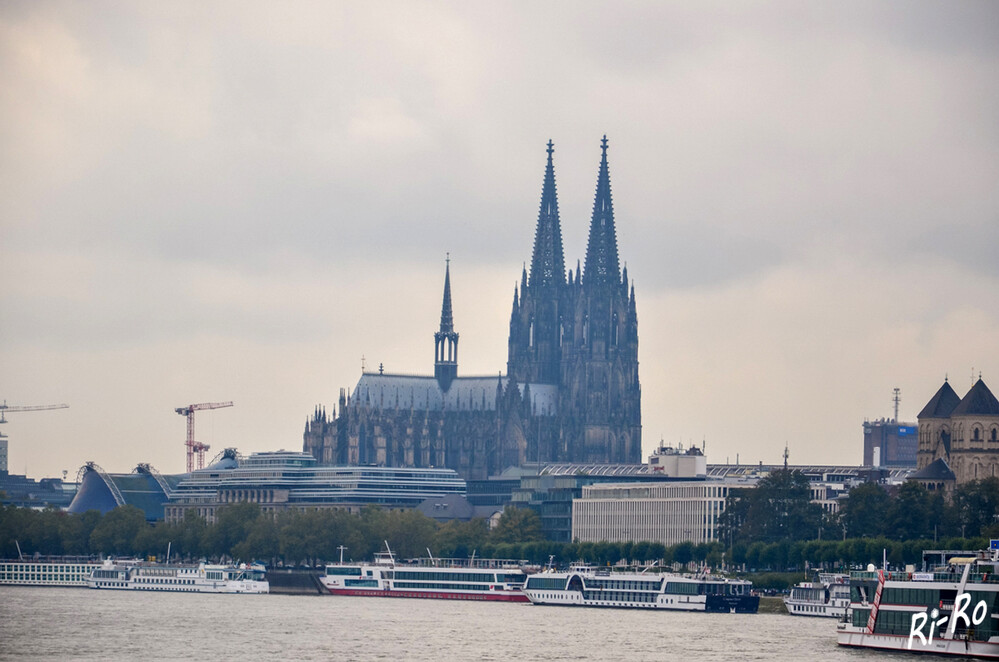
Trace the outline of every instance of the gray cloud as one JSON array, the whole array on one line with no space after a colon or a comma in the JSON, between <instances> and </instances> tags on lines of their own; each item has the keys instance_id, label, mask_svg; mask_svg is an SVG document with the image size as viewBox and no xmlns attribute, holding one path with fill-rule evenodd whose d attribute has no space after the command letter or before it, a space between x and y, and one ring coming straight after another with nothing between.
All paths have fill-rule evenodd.
<instances>
[{"instance_id":1,"label":"gray cloud","mask_svg":"<svg viewBox=\"0 0 999 662\"><path fill-rule=\"evenodd\" d=\"M208 6L125 2L83 7L72 3L12 2L0 7L0 329L0 388L8 399L94 402L123 396L113 377L176 407L203 383L261 400L280 389L283 406L240 420L251 447L294 446L305 412L355 380L361 354L413 371L429 370L427 345L439 308L441 262L446 251L455 258L455 312L463 341L464 369L488 374L505 366L505 329L513 288L530 254L548 139L553 138L567 265L583 258L602 134L608 134L620 253L638 287L647 441L704 436L722 452L778 456L789 430L800 436L821 417L835 417L801 454L834 459L832 448L853 444L859 419L877 414L892 386L933 391L941 374L995 359L999 187L999 9L992 3L619 3L611 10L598 3L511 4L394 3ZM110 433L73 408L68 429L45 432L99 451ZM268 367L256 391L234 377L257 357ZM796 405L778 422L770 408L776 396ZM140 405L134 418L120 424L131 434L142 428ZM703 402L719 391L731 415ZM104 362L85 390L79 373Z\"/></svg>"}]
</instances>

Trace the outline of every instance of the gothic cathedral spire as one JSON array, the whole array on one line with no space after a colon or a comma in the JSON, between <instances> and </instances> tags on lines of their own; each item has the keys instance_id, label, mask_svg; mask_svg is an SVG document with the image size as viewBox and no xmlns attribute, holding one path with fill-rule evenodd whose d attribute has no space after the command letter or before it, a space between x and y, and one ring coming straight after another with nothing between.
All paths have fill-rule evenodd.
<instances>
[{"instance_id":1,"label":"gothic cathedral spire","mask_svg":"<svg viewBox=\"0 0 999 662\"><path fill-rule=\"evenodd\" d=\"M454 331L451 296L449 265L449 255L446 261L446 270L441 315L440 330L434 334L435 340L435 376L442 391L446 392L457 375L457 359L459 334Z\"/></svg>"},{"instance_id":2,"label":"gothic cathedral spire","mask_svg":"<svg viewBox=\"0 0 999 662\"><path fill-rule=\"evenodd\" d=\"M565 283L565 267L553 162L553 144L550 139L547 145L547 161L531 264L529 286L536 291L559 291Z\"/></svg>"},{"instance_id":3,"label":"gothic cathedral spire","mask_svg":"<svg viewBox=\"0 0 999 662\"><path fill-rule=\"evenodd\" d=\"M566 275L553 164L553 143L549 140L547 144L547 159L529 277L526 267L521 281L519 307L516 301L511 316L511 330L508 359L508 374L519 383L557 384L560 376L561 344L563 326L562 307L566 289Z\"/></svg>"},{"instance_id":4,"label":"gothic cathedral spire","mask_svg":"<svg viewBox=\"0 0 999 662\"><path fill-rule=\"evenodd\" d=\"M599 170L583 275L583 284L587 287L610 285L618 285L621 280L608 165L607 156L608 142L605 134L601 142L602 156Z\"/></svg>"}]
</instances>

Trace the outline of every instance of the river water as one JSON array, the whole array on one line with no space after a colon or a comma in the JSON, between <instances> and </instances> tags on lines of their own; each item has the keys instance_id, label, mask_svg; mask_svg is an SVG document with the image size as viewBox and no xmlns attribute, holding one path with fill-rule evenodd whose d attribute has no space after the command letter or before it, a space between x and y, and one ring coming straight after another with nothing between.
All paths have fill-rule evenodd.
<instances>
[{"instance_id":1,"label":"river water","mask_svg":"<svg viewBox=\"0 0 999 662\"><path fill-rule=\"evenodd\" d=\"M239 660L249 662L279 660L406 660L440 662L459 660L681 660L685 662L752 660L814 662L913 659L910 655L840 649L835 642L836 620L768 614L747 615L535 606L522 604L329 596L233 595L99 591L89 589L4 586L0 588L0 660Z\"/></svg>"}]
</instances>

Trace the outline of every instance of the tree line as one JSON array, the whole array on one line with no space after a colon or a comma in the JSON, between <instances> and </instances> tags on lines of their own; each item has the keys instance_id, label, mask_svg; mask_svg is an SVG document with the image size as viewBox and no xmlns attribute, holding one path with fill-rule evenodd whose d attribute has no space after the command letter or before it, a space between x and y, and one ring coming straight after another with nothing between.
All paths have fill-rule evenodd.
<instances>
[{"instance_id":1,"label":"tree line","mask_svg":"<svg viewBox=\"0 0 999 662\"><path fill-rule=\"evenodd\" d=\"M877 538L893 541L939 540L945 538L980 538L999 537L999 478L989 478L958 485L948 500L940 491L929 491L921 483L910 481L891 487L872 482L855 486L842 501L837 512L828 512L812 501L809 480L798 470L778 470L759 481L755 487L731 491L719 520L719 539L734 550L738 546L796 541Z\"/></svg>"},{"instance_id":2,"label":"tree line","mask_svg":"<svg viewBox=\"0 0 999 662\"><path fill-rule=\"evenodd\" d=\"M950 501L912 481L891 489L872 482L854 487L836 514L828 513L812 502L807 478L799 472L781 470L761 480L757 487L731 492L720 519L718 540L699 544L686 542L671 546L649 541L560 543L544 540L539 518L533 510L508 508L491 531L484 519L440 524L415 510L385 510L368 506L357 514L336 510L262 512L258 504L238 503L219 509L213 525L192 514L181 522L148 524L139 508L123 505L103 515L96 511L76 515L56 510L38 511L10 506L0 507L0 558L17 558L18 544L23 555L128 556L164 558L169 544L172 557L190 561L200 559L262 560L270 565L317 565L338 560L343 546L345 559L369 559L387 543L398 558L433 556L523 559L540 566L551 561L562 566L579 561L605 565L619 563L675 565L700 564L715 568L734 565L749 570L802 570L807 567L834 569L879 562L885 553L892 564L919 564L923 549L981 549L991 537L999 537L999 479L992 478L959 486Z\"/></svg>"},{"instance_id":3,"label":"tree line","mask_svg":"<svg viewBox=\"0 0 999 662\"><path fill-rule=\"evenodd\" d=\"M77 515L53 510L39 511L9 507L0 508L0 557L17 558L17 544L24 556L47 555L164 557L169 544L172 559L259 560L271 565L316 566L339 559L341 545L345 560L369 559L387 543L399 559L431 555L439 557L522 559L540 566L552 562L561 567L579 561L603 565L625 563L679 568L693 564L716 568L786 571L820 567L832 570L880 562L884 553L892 564L918 564L924 548L977 549L986 545L986 539L924 539L901 541L880 537L839 540L793 540L740 542L729 548L718 541L695 544L687 541L670 547L656 542L555 542L542 540L540 522L532 510L508 509L492 532L483 519L440 524L416 511L386 511L368 507L359 514L330 510L281 512L275 515L262 513L256 504L242 503L220 509L215 525L193 515L178 523L147 524L140 509L125 505L102 515L95 511Z\"/></svg>"}]
</instances>

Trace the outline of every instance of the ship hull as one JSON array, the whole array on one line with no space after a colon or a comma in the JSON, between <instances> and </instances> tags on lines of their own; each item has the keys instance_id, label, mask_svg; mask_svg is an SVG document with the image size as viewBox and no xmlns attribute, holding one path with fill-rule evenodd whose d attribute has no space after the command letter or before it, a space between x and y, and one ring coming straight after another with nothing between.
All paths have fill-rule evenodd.
<instances>
[{"instance_id":1,"label":"ship hull","mask_svg":"<svg viewBox=\"0 0 999 662\"><path fill-rule=\"evenodd\" d=\"M456 600L503 602L516 602L523 603L529 601L526 595L521 592L500 592L466 593L451 591L424 591L373 589L368 590L362 589L334 588L326 587L330 594L334 595L364 597L403 598Z\"/></svg>"}]
</instances>

